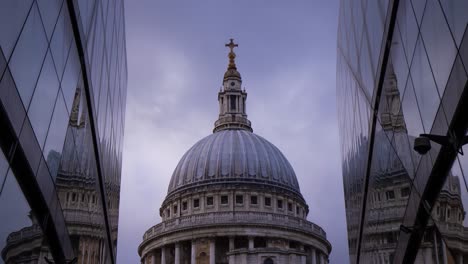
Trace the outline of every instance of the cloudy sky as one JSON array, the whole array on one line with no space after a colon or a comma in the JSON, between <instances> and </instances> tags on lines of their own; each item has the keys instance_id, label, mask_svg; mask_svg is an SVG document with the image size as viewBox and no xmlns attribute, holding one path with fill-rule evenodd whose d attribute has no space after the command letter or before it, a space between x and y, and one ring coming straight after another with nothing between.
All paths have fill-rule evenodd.
<instances>
[{"instance_id":1,"label":"cloudy sky","mask_svg":"<svg viewBox=\"0 0 468 264\"><path fill-rule=\"evenodd\" d=\"M236 62L248 94L247 109L254 131L274 144L283 152L295 169L302 192L310 208L309 220L323 227L332 245L331 263L348 263L348 254L335 95L336 42L338 13L338 0L317 1L243 0L229 1L211 0L191 1L126 0L126 24L128 71L129 76L120 212L118 263L139 263L137 248L145 231L150 227L160 222L159 208L167 192L167 187L173 171L182 155L198 140L211 133L218 114L217 96L228 61L226 44L231 37L238 43Z\"/></svg>"}]
</instances>

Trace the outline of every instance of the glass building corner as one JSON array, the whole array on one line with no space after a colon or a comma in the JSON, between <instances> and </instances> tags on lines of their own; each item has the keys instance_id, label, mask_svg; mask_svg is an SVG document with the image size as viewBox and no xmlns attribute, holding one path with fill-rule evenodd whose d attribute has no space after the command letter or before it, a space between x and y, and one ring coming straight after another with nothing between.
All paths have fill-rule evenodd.
<instances>
[{"instance_id":1,"label":"glass building corner","mask_svg":"<svg viewBox=\"0 0 468 264\"><path fill-rule=\"evenodd\" d=\"M117 241L122 150L127 82L127 72L124 17L124 4L122 0L106 1L78 0L37 1L28 0L24 1L1 1L0 6L0 208L1 215L0 234L0 263L115 263Z\"/></svg>"},{"instance_id":2,"label":"glass building corner","mask_svg":"<svg viewBox=\"0 0 468 264\"><path fill-rule=\"evenodd\" d=\"M416 1L412 0L344 1L340 5L337 54L337 98L349 250L351 263L468 263L468 221L464 207L468 202L468 187L467 182L468 158L458 153L459 145L450 143L443 145L431 141L431 150L423 155L414 150L414 141L422 134L444 135L451 142L457 142L467 134L468 120L468 27L468 2L462 0L444 1L432 0Z\"/></svg>"}]
</instances>

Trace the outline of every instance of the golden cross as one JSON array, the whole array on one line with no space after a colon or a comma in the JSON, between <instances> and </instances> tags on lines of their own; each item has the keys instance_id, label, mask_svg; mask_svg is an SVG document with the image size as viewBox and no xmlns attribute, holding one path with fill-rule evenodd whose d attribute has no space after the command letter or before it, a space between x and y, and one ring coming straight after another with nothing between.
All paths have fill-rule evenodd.
<instances>
[{"instance_id":1,"label":"golden cross","mask_svg":"<svg viewBox=\"0 0 468 264\"><path fill-rule=\"evenodd\" d=\"M231 43L225 44L225 46L230 48L230 52L233 52L234 47L239 47L237 46L239 45L234 43L232 38L231 37L230 42Z\"/></svg>"}]
</instances>

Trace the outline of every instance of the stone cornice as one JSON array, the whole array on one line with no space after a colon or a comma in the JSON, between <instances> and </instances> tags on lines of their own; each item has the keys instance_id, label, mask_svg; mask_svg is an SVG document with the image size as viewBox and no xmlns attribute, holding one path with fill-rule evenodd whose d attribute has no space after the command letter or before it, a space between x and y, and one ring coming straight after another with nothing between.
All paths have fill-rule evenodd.
<instances>
[{"instance_id":1,"label":"stone cornice","mask_svg":"<svg viewBox=\"0 0 468 264\"><path fill-rule=\"evenodd\" d=\"M139 253L150 242L177 232L188 232L191 236L193 230L199 230L205 228L221 228L225 230L230 227L240 228L241 227L253 227L275 229L279 229L314 237L319 240L331 249L331 244L327 241L325 231L319 226L301 218L288 216L280 214L257 212L214 212L180 217L169 220L156 225L147 230L143 237L143 241L139 247Z\"/></svg>"}]
</instances>

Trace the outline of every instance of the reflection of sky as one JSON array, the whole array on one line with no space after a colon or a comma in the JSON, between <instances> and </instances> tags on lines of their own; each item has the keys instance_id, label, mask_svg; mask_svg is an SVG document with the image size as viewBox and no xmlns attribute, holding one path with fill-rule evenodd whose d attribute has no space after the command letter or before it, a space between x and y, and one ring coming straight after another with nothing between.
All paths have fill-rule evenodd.
<instances>
[{"instance_id":1,"label":"reflection of sky","mask_svg":"<svg viewBox=\"0 0 468 264\"><path fill-rule=\"evenodd\" d=\"M7 176L6 182L0 197L1 218L0 231L0 251L5 247L6 243L6 239L9 234L20 230L25 227L31 226L32 222L28 216L30 209L16 181L15 177L11 171L10 171ZM0 263L3 263L3 260L0 256Z\"/></svg>"},{"instance_id":2,"label":"reflection of sky","mask_svg":"<svg viewBox=\"0 0 468 264\"><path fill-rule=\"evenodd\" d=\"M126 23L128 70L129 74L120 215L118 263L138 263L137 248L145 231L150 227L160 222L159 208L166 194L171 174L185 151L200 139L210 134L218 114L217 94L228 62L227 55L228 49L223 46L232 36L238 44L236 61L248 94L247 109L254 131L276 145L288 159L294 168L304 196L310 207L309 219L324 228L333 247L330 263L348 263L347 239L335 99L336 45L338 1L297 1L292 2L252 1L221 2L212 0L200 2L187 1L183 3L146 1L127 1L126 10Z\"/></svg>"}]
</instances>

